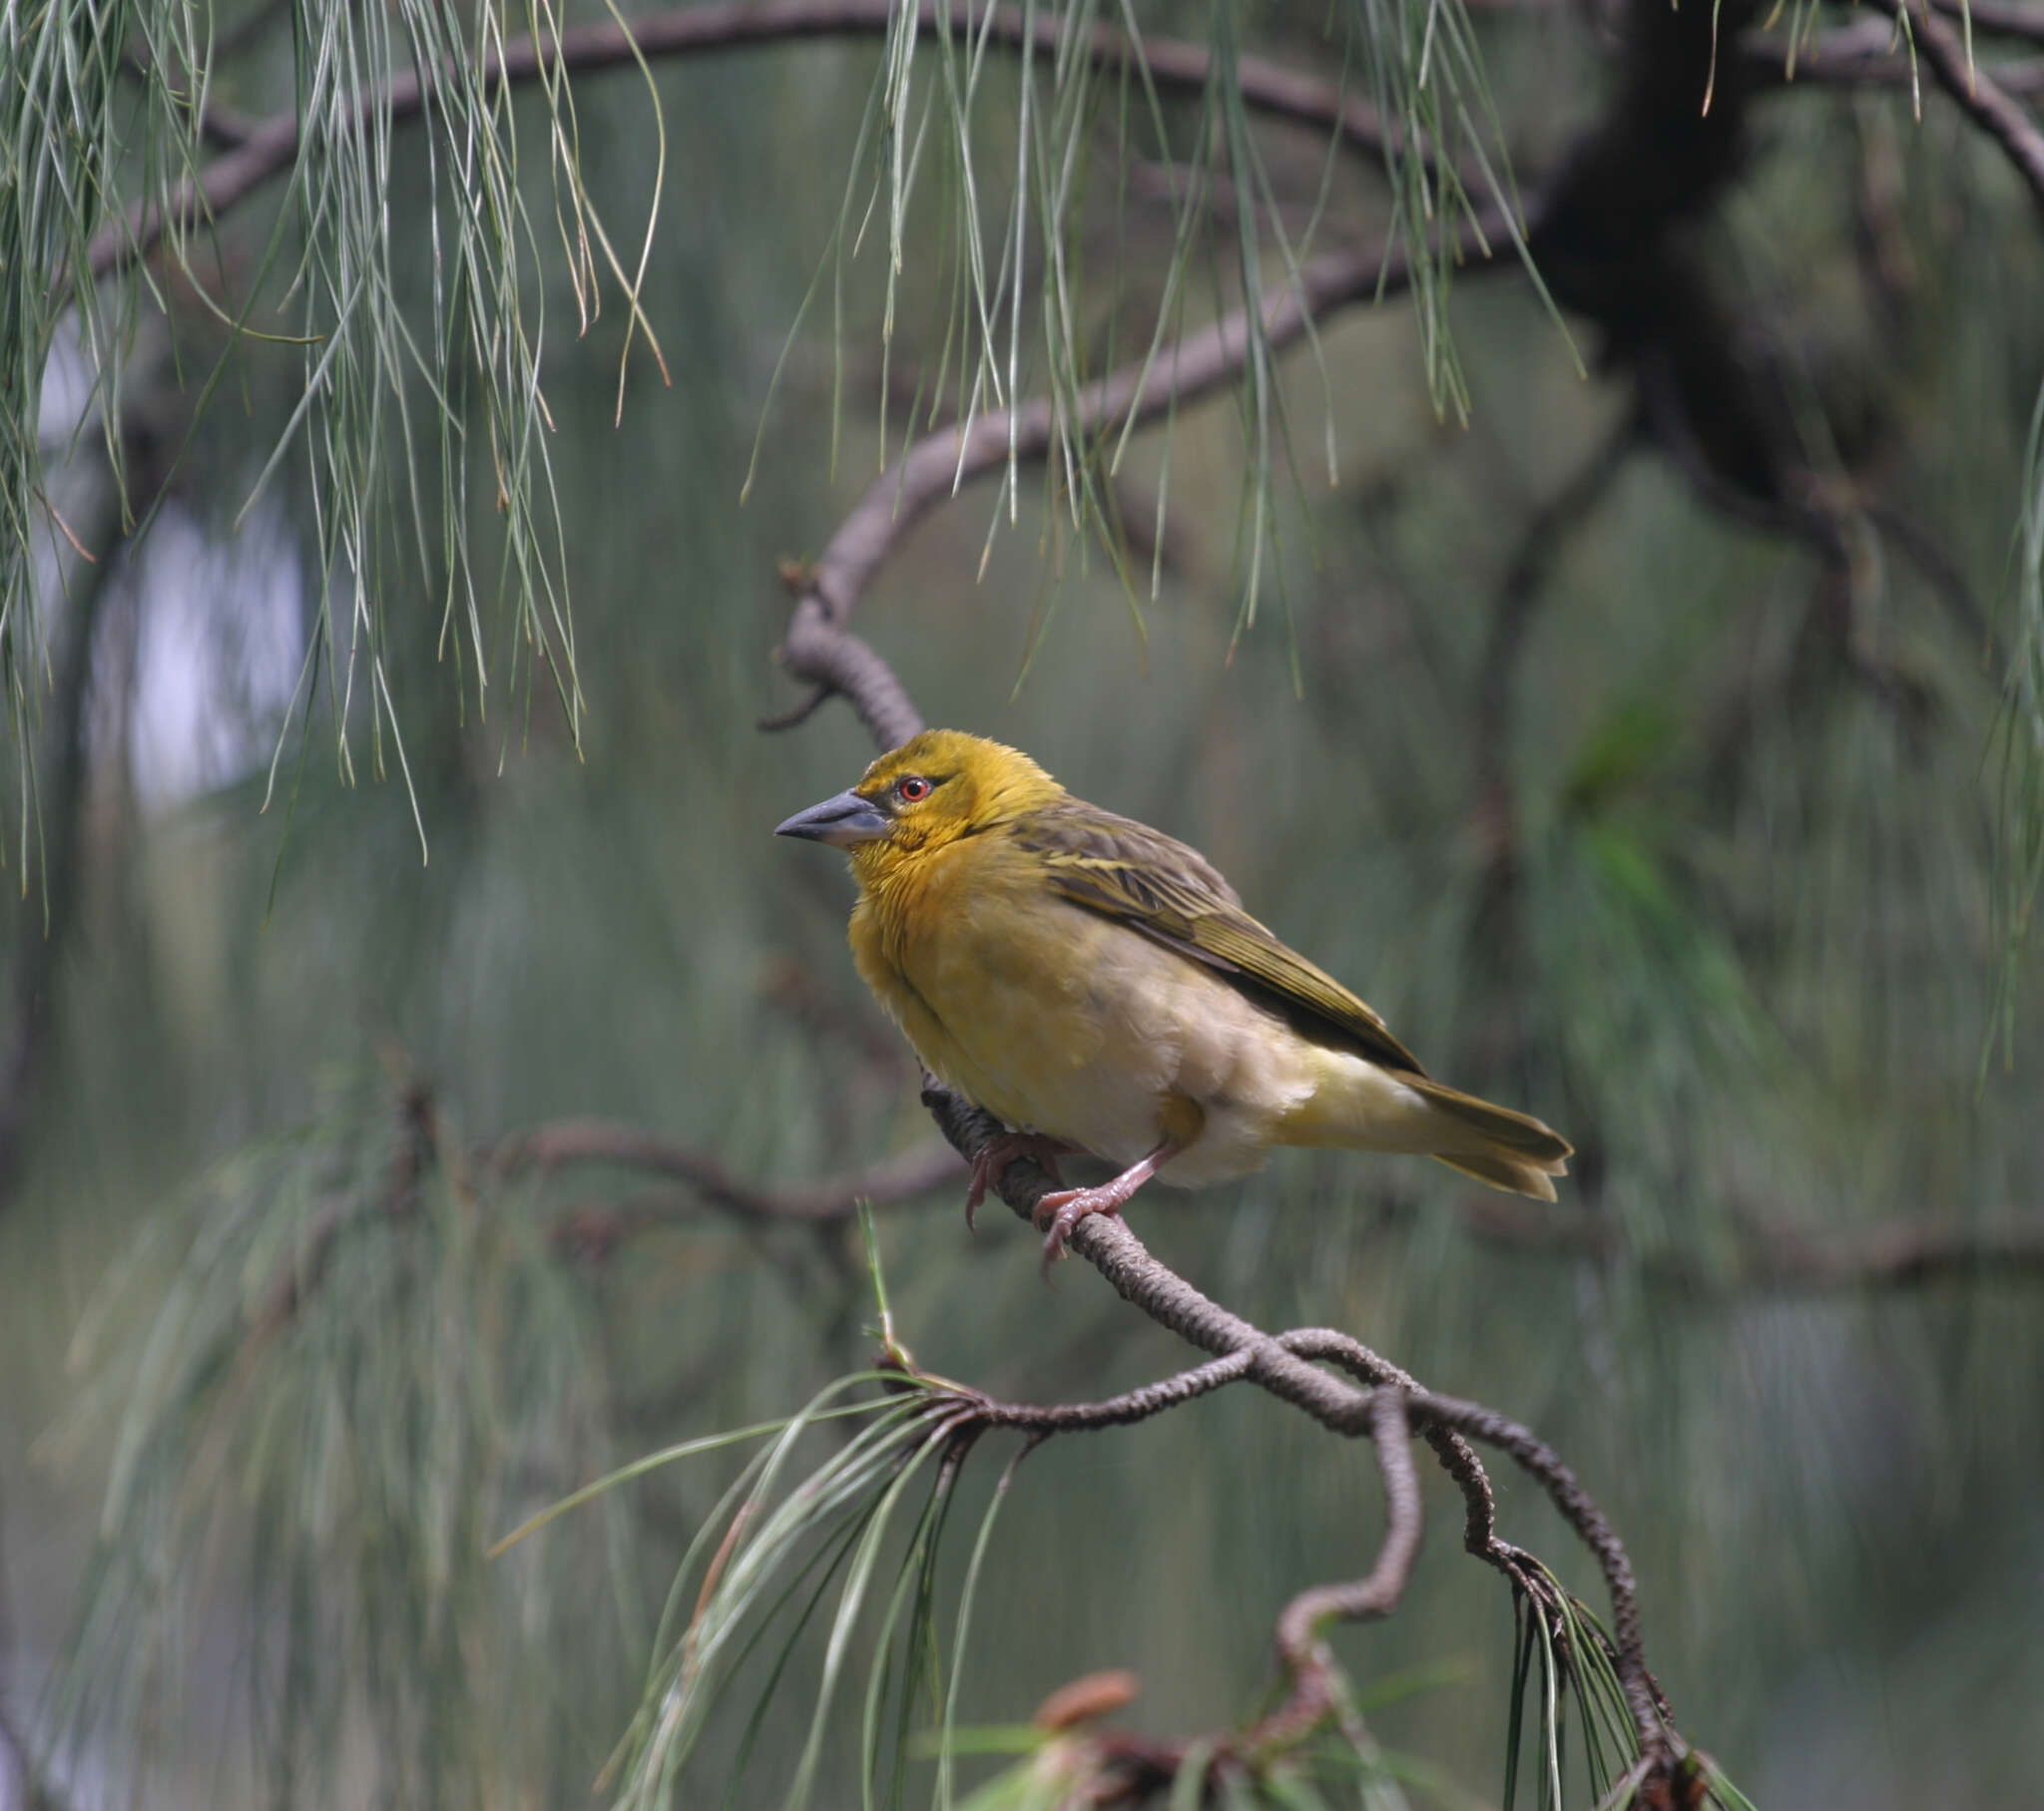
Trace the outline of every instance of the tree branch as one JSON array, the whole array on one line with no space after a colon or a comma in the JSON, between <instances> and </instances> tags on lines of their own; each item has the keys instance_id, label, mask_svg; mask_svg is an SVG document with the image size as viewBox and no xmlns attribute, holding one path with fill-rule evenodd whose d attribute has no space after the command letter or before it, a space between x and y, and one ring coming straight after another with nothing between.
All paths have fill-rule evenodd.
<instances>
[{"instance_id":1,"label":"tree branch","mask_svg":"<svg viewBox=\"0 0 2044 1811\"><path fill-rule=\"evenodd\" d=\"M1319 1630L1326 1622L1380 1619L1395 1611L1417 1559L1423 1532L1421 1498L1411 1455L1405 1399L1396 1386L1381 1386L1371 1392L1370 1437L1375 1444L1387 1511L1386 1531L1372 1570L1360 1581L1312 1586L1295 1595L1280 1614L1277 1634L1278 1649L1294 1676L1293 1692L1257 1734L1277 1735L1313 1726L1335 1708L1332 1660Z\"/></svg>"},{"instance_id":2,"label":"tree branch","mask_svg":"<svg viewBox=\"0 0 2044 1811\"><path fill-rule=\"evenodd\" d=\"M818 1222L849 1218L861 1199L877 1206L910 1199L965 1176L956 1153L943 1143L926 1143L847 1176L777 1190L734 1176L716 1157L632 1126L601 1120L569 1120L539 1126L506 1137L488 1155L500 1176L526 1168L552 1169L571 1164L604 1163L643 1170L685 1181L711 1203L755 1218Z\"/></svg>"},{"instance_id":3,"label":"tree branch","mask_svg":"<svg viewBox=\"0 0 2044 1811\"><path fill-rule=\"evenodd\" d=\"M1536 1479L1597 1560L1610 1592L1615 1666L1627 1696L1643 1754L1674 1767L1685 1750L1666 1722L1661 1694L1646 1663L1636 1585L1624 1546L1610 1523L1557 1454L1527 1429L1481 1406L1428 1392L1353 1338L1333 1330L1311 1329L1274 1337L1221 1306L1152 1256L1123 1218L1102 1214L1080 1220L1069 1241L1131 1304L1196 1347L1233 1362L1228 1368L1206 1367L1109 1404L1117 1413L1077 1425L1113 1425L1142 1416L1123 1412L1144 1397L1143 1413L1156 1413L1229 1382L1249 1380L1304 1411L1331 1431L1352 1436L1369 1432L1375 1423L1372 1396L1387 1388L1404 1393L1406 1413L1414 1426L1431 1426L1500 1448ZM969 1160L1002 1129L991 1117L942 1086L929 1081L922 1098L944 1134ZM1018 1215L1034 1223L1038 1200L1055 1182L1026 1157L1009 1163L996 1190ZM1471 1536L1483 1522L1484 1557L1499 1565L1488 1526L1490 1494L1484 1483L1481 1510L1470 1504ZM1468 1472L1482 1472L1465 1446L1447 1468L1469 1497ZM1314 1359L1330 1360L1376 1388L1362 1391L1317 1367ZM1012 1414L1006 1426L1032 1425Z\"/></svg>"},{"instance_id":4,"label":"tree branch","mask_svg":"<svg viewBox=\"0 0 2044 1811\"><path fill-rule=\"evenodd\" d=\"M840 524L820 558L799 577L798 599L777 658L785 671L815 687L803 705L762 726L780 727L802 720L833 691L845 697L882 749L896 746L923 727L921 717L885 662L843 628L877 572L917 522L966 483L1015 459L1035 460L1048 451L1060 426L1078 439L1146 422L1204 396L1240 375L1250 350L1248 308L1239 308L1148 362L1136 360L1092 383L1082 394L1077 419L1060 424L1056 402L1047 396L977 417L969 426L940 429L918 441L895 470L878 476ZM1300 266L1297 283L1279 283L1259 299L1266 341L1274 351L1295 342L1311 322L1350 302L1403 290L1410 275L1400 246L1347 248L1322 254ZM1504 236L1504 217L1488 209L1453 234L1452 255L1459 260L1481 257Z\"/></svg>"},{"instance_id":5,"label":"tree branch","mask_svg":"<svg viewBox=\"0 0 2044 1811\"><path fill-rule=\"evenodd\" d=\"M675 8L628 22L591 24L511 40L479 63L480 80L488 89L648 62L810 40L883 35L899 14L892 0L738 0L734 3ZM174 188L167 212L148 202L101 230L91 248L93 275L107 276L148 255L167 230L217 222L295 161L301 140L300 123L294 106L253 123L237 122L241 143ZM1246 107L1272 117L1334 132L1356 149L1383 154L1394 142L1370 104L1342 92L1341 87L1255 56L1236 59L1238 88ZM1159 88L1198 92L1208 84L1213 62L1205 47L1181 40L1145 38L1138 47L1123 32L1103 24L1092 29L1089 51L1094 62L1112 70L1142 62ZM1013 7L996 7L990 17L951 16L949 29L1013 49L1029 42L1040 55L1059 55L1062 20L1048 13L1032 17ZM442 78L413 70L356 97L355 120L409 120L425 110ZM933 35L946 27L934 0L922 0L917 29Z\"/></svg>"},{"instance_id":6,"label":"tree branch","mask_svg":"<svg viewBox=\"0 0 2044 1811\"><path fill-rule=\"evenodd\" d=\"M2000 144L2040 208L2044 208L2044 133L2017 102L1971 58L1959 34L1927 8L1926 0L1919 0L1913 15L1903 0L1886 0L1889 11L1912 33L1936 79L1956 103L1978 125Z\"/></svg>"}]
</instances>

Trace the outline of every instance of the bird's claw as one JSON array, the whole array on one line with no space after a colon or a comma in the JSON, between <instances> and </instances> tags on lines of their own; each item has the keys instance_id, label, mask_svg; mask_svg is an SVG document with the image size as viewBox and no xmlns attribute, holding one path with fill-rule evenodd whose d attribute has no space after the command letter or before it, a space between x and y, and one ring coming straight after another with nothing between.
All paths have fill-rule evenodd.
<instances>
[{"instance_id":1,"label":"bird's claw","mask_svg":"<svg viewBox=\"0 0 2044 1811\"><path fill-rule=\"evenodd\" d=\"M1118 1214L1123 1206L1178 1149L1168 1138L1118 1175L1099 1185L1045 1193L1036 1204L1035 1223L1042 1227L1045 1212L1051 1215L1046 1234L1043 1263L1046 1280L1051 1262L1061 1255L1076 1225L1087 1216L1103 1213Z\"/></svg>"},{"instance_id":2,"label":"bird's claw","mask_svg":"<svg viewBox=\"0 0 2044 1811\"><path fill-rule=\"evenodd\" d=\"M1063 1255L1072 1232L1084 1218L1097 1213L1118 1214L1123 1200L1110 1182L1102 1186L1071 1189L1045 1194L1038 1203L1034 1222L1046 1231L1042 1263L1043 1273L1047 1281L1051 1264ZM1047 1209L1049 1213L1047 1228L1043 1217Z\"/></svg>"},{"instance_id":3,"label":"bird's claw","mask_svg":"<svg viewBox=\"0 0 2044 1811\"><path fill-rule=\"evenodd\" d=\"M1008 1165L1020 1157L1037 1162L1062 1189L1063 1179L1057 1165L1058 1156L1069 1153L1071 1147L1038 1133L1002 1132L989 1139L973 1160L965 1211L968 1230L973 1230L975 1212L990 1189L996 1188Z\"/></svg>"}]
</instances>

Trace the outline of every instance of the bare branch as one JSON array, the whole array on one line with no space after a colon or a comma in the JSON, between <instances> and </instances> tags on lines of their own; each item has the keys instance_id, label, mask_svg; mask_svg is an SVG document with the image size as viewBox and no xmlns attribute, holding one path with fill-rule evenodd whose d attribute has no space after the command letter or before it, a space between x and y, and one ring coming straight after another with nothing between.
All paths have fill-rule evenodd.
<instances>
[{"instance_id":1,"label":"bare branch","mask_svg":"<svg viewBox=\"0 0 2044 1811\"><path fill-rule=\"evenodd\" d=\"M1016 1404L983 1397L976 1398L980 1414L988 1426L1013 1429L1043 1436L1067 1432L1087 1432L1138 1423L1248 1377L1250 1353L1241 1349L1187 1371L1098 1402L1079 1404L1039 1405Z\"/></svg>"},{"instance_id":2,"label":"bare branch","mask_svg":"<svg viewBox=\"0 0 2044 1811\"><path fill-rule=\"evenodd\" d=\"M1387 1386L1405 1394L1405 1411L1415 1426L1432 1425L1501 1449L1535 1478L1598 1561L1610 1592L1616 1669L1627 1694L1643 1753L1673 1762L1680 1748L1663 1720L1662 1696L1646 1664L1635 1579L1621 1539L1560 1457L1527 1429L1482 1407L1426 1391L1350 1336L1316 1328L1274 1337L1219 1305L1154 1257L1121 1217L1101 1213L1079 1221L1069 1241L1132 1305L1197 1347L1241 1364L1223 1374L1205 1366L1184 1376L1201 1384L1146 1411L1152 1413L1237 1379L1256 1382L1272 1394L1300 1408L1329 1430L1351 1436L1371 1432L1376 1411L1371 1398ZM1001 1129L993 1119L941 1085L926 1083L922 1099L947 1138L970 1158ZM1008 1164L997 1190L1018 1215L1034 1222L1037 1203L1054 1181L1026 1157ZM1468 1449L1443 1452L1468 1499L1467 1472L1481 1472ZM1317 1367L1314 1358L1333 1362L1377 1388L1361 1391ZM1512 1573L1493 1548L1502 1548L1485 1530L1482 1557ZM1481 1510L1470 1504L1470 1529L1489 1519L1487 1483Z\"/></svg>"},{"instance_id":3,"label":"bare branch","mask_svg":"<svg viewBox=\"0 0 2044 1811\"><path fill-rule=\"evenodd\" d=\"M1394 1612L1419 1553L1423 1528L1419 1488L1411 1457L1405 1399L1397 1387L1385 1384L1372 1391L1370 1436L1375 1444L1387 1508L1387 1528L1374 1566L1361 1581L1313 1586L1295 1595L1280 1616L1277 1636L1278 1650L1295 1677L1291 1699L1272 1720L1279 1724L1315 1721L1332 1707L1330 1659L1319 1631L1327 1621L1378 1619Z\"/></svg>"},{"instance_id":4,"label":"bare branch","mask_svg":"<svg viewBox=\"0 0 2044 1811\"><path fill-rule=\"evenodd\" d=\"M1060 425L1052 398L1040 396L1016 408L978 416L967 428L944 428L919 440L895 470L877 477L845 518L806 577L778 658L790 676L846 697L883 750L897 745L922 728L922 720L888 666L843 628L877 572L914 525L966 482L1001 467L1011 455L1032 461L1046 454ZM1152 365L1137 360L1098 380L1083 393L1077 419L1063 425L1079 439L1154 419L1170 408L1195 401L1238 377L1250 352L1249 315L1245 306L1181 341ZM1401 247L1353 247L1322 254L1300 267L1297 283L1279 283L1259 299L1266 339L1275 351L1300 338L1308 324L1344 304L1404 289L1410 273ZM1454 234L1453 256L1473 260L1505 237L1503 216L1487 210ZM820 699L814 695L779 722L803 720Z\"/></svg>"},{"instance_id":5,"label":"bare branch","mask_svg":"<svg viewBox=\"0 0 2044 1811\"><path fill-rule=\"evenodd\" d=\"M580 25L559 33L515 38L480 62L480 78L489 90L569 73L594 72L655 61L816 39L881 35L899 12L892 0L740 0L731 4L675 8L629 22ZM237 121L241 142L173 190L168 212L146 203L99 232L91 248L93 275L109 275L148 255L167 230L215 223L295 162L301 129L294 107L253 123ZM1254 111L1338 133L1352 147L1382 153L1388 142L1375 109L1331 83L1245 55L1235 64L1243 103ZM953 32L980 34L1009 49L1029 41L1040 55L1062 54L1059 18L1047 12L1032 18L1016 8L996 8L990 19L950 18ZM1139 51L1153 81L1161 88L1197 91L1208 83L1212 61L1204 46L1178 40L1144 38ZM355 119L407 120L422 113L438 82L408 71L356 98ZM1101 66L1116 69L1132 63L1137 47L1119 30L1096 24L1089 53ZM934 0L923 0L917 29L928 35L945 28Z\"/></svg>"},{"instance_id":6,"label":"bare branch","mask_svg":"<svg viewBox=\"0 0 2044 1811\"><path fill-rule=\"evenodd\" d=\"M488 1154L501 1175L525 1168L554 1169L568 1164L603 1163L643 1170L685 1181L712 1204L758 1218L816 1222L849 1218L860 1200L879 1206L908 1200L965 1176L956 1152L941 1142L923 1144L850 1175L780 1190L737 1178L714 1156L620 1122L572 1120L539 1126L507 1137Z\"/></svg>"}]
</instances>

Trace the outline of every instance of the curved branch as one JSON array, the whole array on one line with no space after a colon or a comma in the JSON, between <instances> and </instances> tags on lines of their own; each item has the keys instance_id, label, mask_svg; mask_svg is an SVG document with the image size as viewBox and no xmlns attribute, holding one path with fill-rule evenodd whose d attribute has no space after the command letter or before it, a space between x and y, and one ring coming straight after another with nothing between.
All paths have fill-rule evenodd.
<instances>
[{"instance_id":1,"label":"curved branch","mask_svg":"<svg viewBox=\"0 0 2044 1811\"><path fill-rule=\"evenodd\" d=\"M1375 1564L1363 1580L1314 1586L1298 1593L1283 1610L1278 1626L1278 1646L1299 1681L1293 1695L1303 1703L1312 1693L1314 1679L1324 1703L1328 1662L1318 1630L1326 1621L1376 1619L1394 1611L1417 1558L1423 1530L1418 1482L1411 1458L1405 1397L1395 1386L1383 1386L1372 1391L1370 1436L1376 1447L1387 1507L1387 1529Z\"/></svg>"},{"instance_id":2,"label":"curved branch","mask_svg":"<svg viewBox=\"0 0 2044 1811\"><path fill-rule=\"evenodd\" d=\"M482 59L477 71L486 89L663 60L812 40L883 35L899 14L893 0L738 0L734 3L675 8L625 23L595 23L514 39ZM294 107L251 123L238 122L242 142L173 189L168 211L145 203L95 236L89 260L95 277L109 275L148 255L167 230L216 222L296 161L302 136ZM1335 85L1260 58L1245 55L1235 60L1238 89L1247 108L1273 117L1336 132L1351 146L1381 154L1393 144L1373 108ZM1134 41L1105 24L1093 27L1089 55L1102 67L1145 66L1158 87L1192 92L1206 88L1212 73L1212 57L1200 44L1163 38ZM988 40L1011 50L1029 42L1040 55L1060 55L1060 18L997 6L989 18L940 17L936 0L921 0L918 31L986 34ZM407 120L424 112L441 78L413 70L356 97L355 120Z\"/></svg>"},{"instance_id":3,"label":"curved branch","mask_svg":"<svg viewBox=\"0 0 2044 1811\"><path fill-rule=\"evenodd\" d=\"M919 440L896 469L877 477L843 520L819 559L802 576L801 590L777 659L786 672L817 689L775 725L803 720L830 691L844 696L883 749L896 746L922 727L922 720L888 665L843 628L877 572L913 526L966 482L1002 467L1010 458L1034 460L1046 455L1060 429L1079 439L1144 422L1212 393L1241 374L1250 352L1249 311L1243 306L1180 342L1155 360L1134 360L1083 390L1076 419L1062 423L1049 396L977 417L969 426L940 429ZM1401 246L1347 248L1322 254L1300 266L1297 281L1278 284L1258 300L1266 342L1274 351L1289 346L1317 319L1345 304L1404 289L1410 270ZM1503 215L1486 209L1454 233L1451 254L1459 260L1481 257L1506 235Z\"/></svg>"}]
</instances>

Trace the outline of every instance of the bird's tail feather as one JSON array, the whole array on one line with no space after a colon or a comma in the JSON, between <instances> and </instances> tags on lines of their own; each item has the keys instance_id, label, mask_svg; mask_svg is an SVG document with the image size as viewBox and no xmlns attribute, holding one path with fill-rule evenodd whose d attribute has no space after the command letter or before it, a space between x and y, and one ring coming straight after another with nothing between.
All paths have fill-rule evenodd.
<instances>
[{"instance_id":1,"label":"bird's tail feather","mask_svg":"<svg viewBox=\"0 0 2044 1811\"><path fill-rule=\"evenodd\" d=\"M1402 1077L1404 1084L1427 1102L1444 1133L1441 1144L1430 1153L1447 1165L1495 1187L1539 1199L1556 1200L1551 1177L1565 1174L1572 1146L1543 1122L1513 1110L1502 1108L1426 1079Z\"/></svg>"},{"instance_id":2,"label":"bird's tail feather","mask_svg":"<svg viewBox=\"0 0 2044 1811\"><path fill-rule=\"evenodd\" d=\"M1452 1156L1436 1152L1434 1157L1447 1166L1503 1190L1546 1201L1556 1201L1557 1195L1550 1173L1527 1162L1496 1152L1476 1153Z\"/></svg>"}]
</instances>

